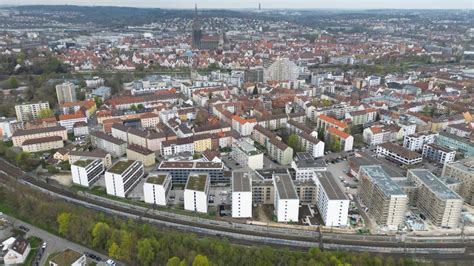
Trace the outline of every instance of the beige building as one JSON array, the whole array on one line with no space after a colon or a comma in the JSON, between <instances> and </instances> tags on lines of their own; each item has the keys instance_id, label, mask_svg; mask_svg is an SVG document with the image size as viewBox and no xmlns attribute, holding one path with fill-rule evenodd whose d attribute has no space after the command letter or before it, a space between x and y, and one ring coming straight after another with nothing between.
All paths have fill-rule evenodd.
<instances>
[{"instance_id":1,"label":"beige building","mask_svg":"<svg viewBox=\"0 0 474 266\"><path fill-rule=\"evenodd\" d=\"M444 177L453 177L459 180L462 183L457 191L461 197L463 197L466 202L474 207L474 157L469 157L462 160L447 164L444 167L442 175Z\"/></svg>"},{"instance_id":2,"label":"beige building","mask_svg":"<svg viewBox=\"0 0 474 266\"><path fill-rule=\"evenodd\" d=\"M26 152L39 152L57 149L64 147L63 139L59 136L52 136L50 137L38 138L34 139L30 139L23 142L22 146L22 150Z\"/></svg>"},{"instance_id":3,"label":"beige building","mask_svg":"<svg viewBox=\"0 0 474 266\"><path fill-rule=\"evenodd\" d=\"M43 109L49 109L50 107L48 102L38 102L40 103L35 103L25 104L15 105L15 110L18 121L24 121L35 120L39 118L40 111Z\"/></svg>"},{"instance_id":4,"label":"beige building","mask_svg":"<svg viewBox=\"0 0 474 266\"><path fill-rule=\"evenodd\" d=\"M384 170L381 165L373 165L369 166L361 166L359 174L359 184L358 193L362 202L366 207L368 212L375 220L377 224L384 226L391 230L397 230L399 226L403 223L408 202L408 196L400 187Z\"/></svg>"},{"instance_id":5,"label":"beige building","mask_svg":"<svg viewBox=\"0 0 474 266\"><path fill-rule=\"evenodd\" d=\"M279 163L283 165L291 164L293 157L293 149L281 141L281 138L276 135L269 130L257 124L252 131L252 139L257 142L261 145L265 147L269 156L274 159Z\"/></svg>"},{"instance_id":6,"label":"beige building","mask_svg":"<svg viewBox=\"0 0 474 266\"><path fill-rule=\"evenodd\" d=\"M110 168L112 165L112 160L111 155L103 150L99 149L94 149L96 150L88 151L78 151L74 150L69 152L68 156L69 158L69 162L72 166L76 161L81 160L93 160L98 159L102 160L103 164L106 169Z\"/></svg>"},{"instance_id":7,"label":"beige building","mask_svg":"<svg viewBox=\"0 0 474 266\"><path fill-rule=\"evenodd\" d=\"M155 128L158 123L159 125L160 121L159 115L149 112L151 113L145 113L141 115L140 116L141 126L144 128Z\"/></svg>"},{"instance_id":8,"label":"beige building","mask_svg":"<svg viewBox=\"0 0 474 266\"><path fill-rule=\"evenodd\" d=\"M463 199L437 177L427 170L423 169L412 169L408 171L408 180L414 182L416 190L414 203L434 224L441 227L454 228L458 228L461 217L461 213L463 205Z\"/></svg>"},{"instance_id":9,"label":"beige building","mask_svg":"<svg viewBox=\"0 0 474 266\"><path fill-rule=\"evenodd\" d=\"M67 139L67 130L65 127L59 126L54 126L56 127L39 128L24 130L18 130L13 133L12 137L13 145L17 147L22 147L23 142L27 140L34 139L49 137L58 136L65 140Z\"/></svg>"},{"instance_id":10,"label":"beige building","mask_svg":"<svg viewBox=\"0 0 474 266\"><path fill-rule=\"evenodd\" d=\"M155 156L154 152L146 148L136 145L128 145L126 153L127 155L127 159L130 160L134 160L142 162L145 167L154 165L156 156Z\"/></svg>"}]
</instances>

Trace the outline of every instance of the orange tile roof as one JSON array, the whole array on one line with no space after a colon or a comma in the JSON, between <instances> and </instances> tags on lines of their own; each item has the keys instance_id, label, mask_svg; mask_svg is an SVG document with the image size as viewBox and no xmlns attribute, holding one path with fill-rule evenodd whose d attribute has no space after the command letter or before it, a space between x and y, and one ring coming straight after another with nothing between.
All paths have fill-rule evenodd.
<instances>
[{"instance_id":1,"label":"orange tile roof","mask_svg":"<svg viewBox=\"0 0 474 266\"><path fill-rule=\"evenodd\" d=\"M331 134L336 135L343 139L346 139L351 136L351 135L345 132L341 131L336 128L331 127L327 129L327 132Z\"/></svg>"},{"instance_id":2,"label":"orange tile roof","mask_svg":"<svg viewBox=\"0 0 474 266\"><path fill-rule=\"evenodd\" d=\"M257 122L256 118L250 118L246 119L239 116L237 115L235 115L231 118L234 120L235 120L241 124L250 123L255 123Z\"/></svg>"},{"instance_id":3,"label":"orange tile roof","mask_svg":"<svg viewBox=\"0 0 474 266\"><path fill-rule=\"evenodd\" d=\"M63 114L59 116L59 119L60 121L74 119L84 118L85 116L82 112L78 111L73 114Z\"/></svg>"},{"instance_id":4,"label":"orange tile roof","mask_svg":"<svg viewBox=\"0 0 474 266\"><path fill-rule=\"evenodd\" d=\"M343 128L347 127L347 124L345 123L328 116L323 114L322 114L318 117L321 119L329 123L337 126Z\"/></svg>"},{"instance_id":5,"label":"orange tile roof","mask_svg":"<svg viewBox=\"0 0 474 266\"><path fill-rule=\"evenodd\" d=\"M382 128L378 127L371 127L370 130L374 133L381 133L382 132Z\"/></svg>"}]
</instances>

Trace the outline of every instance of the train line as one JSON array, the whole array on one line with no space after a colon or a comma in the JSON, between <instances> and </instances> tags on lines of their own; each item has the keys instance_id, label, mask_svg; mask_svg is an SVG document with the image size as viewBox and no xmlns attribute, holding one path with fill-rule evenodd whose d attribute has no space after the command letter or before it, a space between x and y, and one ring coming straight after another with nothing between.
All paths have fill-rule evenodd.
<instances>
[{"instance_id":1,"label":"train line","mask_svg":"<svg viewBox=\"0 0 474 266\"><path fill-rule=\"evenodd\" d=\"M29 175L0 159L0 171L20 182L54 196L62 198L67 201L74 202L86 207L114 215L119 215L128 218L132 217L140 222L145 222L166 228L172 228L182 231L195 232L199 237L210 236L227 237L239 244L264 244L272 246L282 246L305 251L309 247L316 246L329 249L357 251L364 251L376 253L389 253L394 256L406 256L410 254L432 259L455 260L474 260L474 254L466 251L474 250L473 241L463 242L444 242L440 243L426 242L401 242L393 241L393 237L385 236L359 236L351 235L352 239L345 239L312 232L316 237L299 236L272 232L258 232L230 226L225 227L218 224L213 224L210 220L206 223L177 219L171 215L167 216L141 210L137 207L126 206L126 204L117 205L83 196L69 190L57 187L39 180Z\"/></svg>"}]
</instances>

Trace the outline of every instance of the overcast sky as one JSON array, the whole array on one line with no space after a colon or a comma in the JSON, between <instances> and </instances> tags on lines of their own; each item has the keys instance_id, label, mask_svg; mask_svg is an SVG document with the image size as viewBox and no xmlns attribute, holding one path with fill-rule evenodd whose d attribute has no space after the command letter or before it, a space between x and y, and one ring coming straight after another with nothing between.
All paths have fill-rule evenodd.
<instances>
[{"instance_id":1,"label":"overcast sky","mask_svg":"<svg viewBox=\"0 0 474 266\"><path fill-rule=\"evenodd\" d=\"M9 5L19 5L42 4L61 5L65 4L74 5L93 5L116 6L147 7L174 8L193 8L196 2L200 8L257 8L260 1L262 8L353 8L359 9L378 8L397 8L409 9L413 8L432 9L474 9L474 0L285 0L254 0L198 0L194 1L184 0L175 0L171 1L167 0L40 0L1 0L0 4Z\"/></svg>"}]
</instances>

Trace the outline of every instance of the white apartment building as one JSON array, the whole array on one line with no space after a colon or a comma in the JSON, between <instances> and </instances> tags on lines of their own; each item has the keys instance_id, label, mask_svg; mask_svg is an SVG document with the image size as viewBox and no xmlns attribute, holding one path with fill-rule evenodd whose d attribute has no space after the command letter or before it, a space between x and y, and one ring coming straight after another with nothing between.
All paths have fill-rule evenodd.
<instances>
[{"instance_id":1,"label":"white apartment building","mask_svg":"<svg viewBox=\"0 0 474 266\"><path fill-rule=\"evenodd\" d=\"M297 222L299 219L299 198L297 192L290 175L288 174L273 174L272 178L275 189L274 201L274 205L278 223L279 222Z\"/></svg>"},{"instance_id":2,"label":"white apartment building","mask_svg":"<svg viewBox=\"0 0 474 266\"><path fill-rule=\"evenodd\" d=\"M430 144L435 142L436 136L439 134L432 132L425 132L421 133L417 133L409 135L405 135L404 138L403 143L403 147L404 147L412 151L420 151L422 150L424 145L426 144Z\"/></svg>"},{"instance_id":3,"label":"white apartment building","mask_svg":"<svg viewBox=\"0 0 474 266\"><path fill-rule=\"evenodd\" d=\"M233 171L233 175L232 180L232 218L252 218L252 195L251 178L248 173L238 172Z\"/></svg>"},{"instance_id":4,"label":"white apartment building","mask_svg":"<svg viewBox=\"0 0 474 266\"><path fill-rule=\"evenodd\" d=\"M71 171L73 183L79 185L86 187L90 187L93 183L97 181L104 172L105 168L104 167L103 161L99 159L93 160L79 160L75 162L71 165Z\"/></svg>"},{"instance_id":5,"label":"white apartment building","mask_svg":"<svg viewBox=\"0 0 474 266\"><path fill-rule=\"evenodd\" d=\"M416 187L415 205L437 226L448 228L457 228L461 220L461 216L464 200L437 177L427 170L423 169L412 169L408 171L407 180L414 182Z\"/></svg>"},{"instance_id":6,"label":"white apartment building","mask_svg":"<svg viewBox=\"0 0 474 266\"><path fill-rule=\"evenodd\" d=\"M277 58L271 65L264 69L263 81L265 82L271 80L282 81L286 80L287 81L296 81L299 76L299 67L293 62L287 58Z\"/></svg>"},{"instance_id":7,"label":"white apartment building","mask_svg":"<svg viewBox=\"0 0 474 266\"><path fill-rule=\"evenodd\" d=\"M56 85L56 92L58 100L59 105L60 104L68 102L74 102L77 100L76 95L76 85L70 82L64 82L66 83Z\"/></svg>"},{"instance_id":8,"label":"white apartment building","mask_svg":"<svg viewBox=\"0 0 474 266\"><path fill-rule=\"evenodd\" d=\"M422 155L416 152L407 149L401 146L394 144L390 142L386 142L381 144L377 146L377 150L376 151L377 155L398 163L406 165L412 165L417 164L422 162Z\"/></svg>"},{"instance_id":9,"label":"white apartment building","mask_svg":"<svg viewBox=\"0 0 474 266\"><path fill-rule=\"evenodd\" d=\"M349 207L350 202L345 193L340 189L333 176L328 172L317 172L316 175L315 182L317 186L317 207L326 226L335 227L342 227L347 226L348 215Z\"/></svg>"},{"instance_id":10,"label":"white apartment building","mask_svg":"<svg viewBox=\"0 0 474 266\"><path fill-rule=\"evenodd\" d=\"M150 173L148 178L144 184L144 201L147 203L159 205L166 206L168 202L168 196L172 186L172 178L170 174L165 172L160 172L156 173Z\"/></svg>"},{"instance_id":11,"label":"white apartment building","mask_svg":"<svg viewBox=\"0 0 474 266\"><path fill-rule=\"evenodd\" d=\"M126 152L127 144L127 142L109 135L103 132L99 131L95 131L90 134L91 136L91 142L93 147L99 148L111 154L112 156L119 157L123 156Z\"/></svg>"},{"instance_id":12,"label":"white apartment building","mask_svg":"<svg viewBox=\"0 0 474 266\"><path fill-rule=\"evenodd\" d=\"M105 178L106 188L107 194L119 197L125 198L128 193L137 185L144 174L144 168L142 162L129 160L127 161L119 161L116 163L109 169L105 173Z\"/></svg>"},{"instance_id":13,"label":"white apartment building","mask_svg":"<svg viewBox=\"0 0 474 266\"><path fill-rule=\"evenodd\" d=\"M263 168L263 153L254 147L252 139L247 138L243 138L233 142L232 147L231 156L233 160L234 160L242 166L250 168L254 170Z\"/></svg>"},{"instance_id":14,"label":"white apartment building","mask_svg":"<svg viewBox=\"0 0 474 266\"><path fill-rule=\"evenodd\" d=\"M184 196L184 206L185 210L204 213L207 213L208 209L208 201L210 186L210 178L208 174L204 173L190 173L185 187Z\"/></svg>"},{"instance_id":15,"label":"white apartment building","mask_svg":"<svg viewBox=\"0 0 474 266\"><path fill-rule=\"evenodd\" d=\"M319 172L328 170L326 164L323 159L313 159L311 155L307 153L296 153L296 160L292 161L291 166L296 172L296 180L301 181L314 180L315 172Z\"/></svg>"},{"instance_id":16,"label":"white apartment building","mask_svg":"<svg viewBox=\"0 0 474 266\"><path fill-rule=\"evenodd\" d=\"M15 105L15 110L18 121L24 122L25 121L34 120L39 118L40 111L43 109L49 109L50 107L49 103L47 102L41 102L37 103L29 103L25 104Z\"/></svg>"},{"instance_id":17,"label":"white apartment building","mask_svg":"<svg viewBox=\"0 0 474 266\"><path fill-rule=\"evenodd\" d=\"M358 194L362 202L367 209L368 214L372 216L379 225L385 226L390 230L397 230L399 225L403 223L408 202L408 196L400 187L383 169L381 165L373 165L369 166L361 166L359 172L359 183Z\"/></svg>"},{"instance_id":18,"label":"white apartment building","mask_svg":"<svg viewBox=\"0 0 474 266\"><path fill-rule=\"evenodd\" d=\"M456 151L450 149L440 145L433 143L429 144L425 144L423 147L422 155L427 158L433 161L443 164L454 162Z\"/></svg>"}]
</instances>

